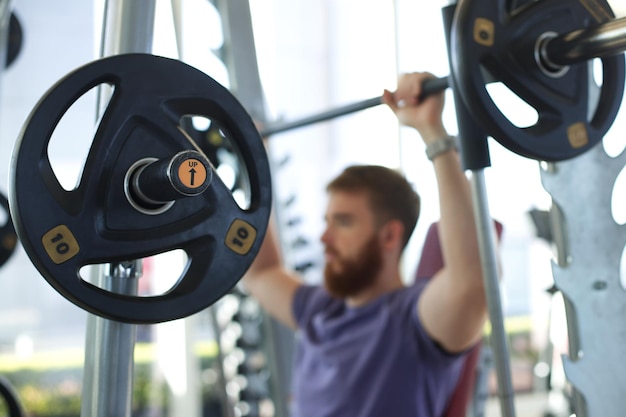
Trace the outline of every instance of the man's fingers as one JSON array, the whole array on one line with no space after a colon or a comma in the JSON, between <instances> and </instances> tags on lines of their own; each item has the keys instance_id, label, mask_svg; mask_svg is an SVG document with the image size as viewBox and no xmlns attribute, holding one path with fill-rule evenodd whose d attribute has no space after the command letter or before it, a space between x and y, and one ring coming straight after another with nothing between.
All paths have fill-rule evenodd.
<instances>
[{"instance_id":1,"label":"man's fingers","mask_svg":"<svg viewBox=\"0 0 626 417\"><path fill-rule=\"evenodd\" d=\"M390 92L390 91L385 89L382 96L382 102L390 107L394 112L398 109L398 105L395 98L394 93Z\"/></svg>"}]
</instances>

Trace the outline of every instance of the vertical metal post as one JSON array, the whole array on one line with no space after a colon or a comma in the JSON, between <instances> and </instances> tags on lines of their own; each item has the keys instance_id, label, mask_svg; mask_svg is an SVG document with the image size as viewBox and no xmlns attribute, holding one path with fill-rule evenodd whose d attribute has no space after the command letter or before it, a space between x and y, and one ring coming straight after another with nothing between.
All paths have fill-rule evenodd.
<instances>
[{"instance_id":1,"label":"vertical metal post","mask_svg":"<svg viewBox=\"0 0 626 417\"><path fill-rule=\"evenodd\" d=\"M81 412L81 417L130 417L131 412L133 373L134 363L133 359L136 328L134 325L112 321L93 315L89 313L87 324ZM125 263L104 265L100 267L101 273L98 285L110 291L127 295L137 295L137 281L141 274L141 262L130 261Z\"/></svg>"},{"instance_id":2,"label":"vertical metal post","mask_svg":"<svg viewBox=\"0 0 626 417\"><path fill-rule=\"evenodd\" d=\"M100 53L102 57L111 55L127 53L152 53L156 0L106 0L105 5L104 20Z\"/></svg>"},{"instance_id":3,"label":"vertical metal post","mask_svg":"<svg viewBox=\"0 0 626 417\"><path fill-rule=\"evenodd\" d=\"M461 155L464 167L472 172L471 185L476 227L483 273L483 280L491 328L490 343L494 355L501 412L502 417L515 417L514 398L510 365L510 357L502 307L499 282L498 263L493 222L489 209L484 174L485 168L491 165L487 136L482 128L475 122L456 87L456 82L453 75L450 77L454 99L458 124L461 149ZM457 2L453 1L442 9L442 13L450 63L451 59L452 30L454 23Z\"/></svg>"},{"instance_id":4,"label":"vertical metal post","mask_svg":"<svg viewBox=\"0 0 626 417\"><path fill-rule=\"evenodd\" d=\"M212 0L222 16L224 29L225 45L221 52L223 60L229 70L231 86L231 91L244 106L254 120L265 122L267 118L265 98L261 83L255 45L250 4L249 0Z\"/></svg>"},{"instance_id":5,"label":"vertical metal post","mask_svg":"<svg viewBox=\"0 0 626 417\"><path fill-rule=\"evenodd\" d=\"M212 0L222 17L224 36L224 46L221 50L221 57L228 70L232 93L242 103L253 119L262 122L267 121L265 97L262 86L259 71L252 20L252 14L249 0ZM287 401L290 389L290 371L293 353L293 333L265 314L262 322L263 344L263 351L267 354L270 376L270 387L271 398L274 404L275 417L289 416Z\"/></svg>"},{"instance_id":6,"label":"vertical metal post","mask_svg":"<svg viewBox=\"0 0 626 417\"><path fill-rule=\"evenodd\" d=\"M483 275L483 279L491 326L491 344L495 361L496 374L499 387L501 413L503 417L515 417L514 400L507 336L505 331L503 314L499 285L498 260L496 256L496 248L493 224L489 209L483 170L474 170L472 174L471 183L474 208Z\"/></svg>"},{"instance_id":7,"label":"vertical metal post","mask_svg":"<svg viewBox=\"0 0 626 417\"><path fill-rule=\"evenodd\" d=\"M87 324L81 417L131 417L131 410L134 360L134 348L136 329L135 325L112 321L89 314ZM124 53L152 53L152 45L156 0L107 0L105 4L101 48L100 53L101 57ZM131 296L138 295L138 280L142 272L142 261L129 261L120 263L104 265L98 272L97 285L109 291ZM101 89L97 113L99 117L104 110L101 105L106 101Z\"/></svg>"}]
</instances>

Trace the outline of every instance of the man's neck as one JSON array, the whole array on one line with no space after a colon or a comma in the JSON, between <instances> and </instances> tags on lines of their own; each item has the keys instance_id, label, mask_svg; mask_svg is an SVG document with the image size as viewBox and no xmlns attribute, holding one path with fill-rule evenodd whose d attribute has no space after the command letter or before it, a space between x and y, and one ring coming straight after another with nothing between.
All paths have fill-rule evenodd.
<instances>
[{"instance_id":1,"label":"man's neck","mask_svg":"<svg viewBox=\"0 0 626 417\"><path fill-rule=\"evenodd\" d=\"M397 271L391 275L383 276L382 275L378 277L373 285L353 296L346 297L345 302L350 307L358 307L363 306L373 301L384 294L394 291L405 286L404 285L400 276L399 271Z\"/></svg>"}]
</instances>

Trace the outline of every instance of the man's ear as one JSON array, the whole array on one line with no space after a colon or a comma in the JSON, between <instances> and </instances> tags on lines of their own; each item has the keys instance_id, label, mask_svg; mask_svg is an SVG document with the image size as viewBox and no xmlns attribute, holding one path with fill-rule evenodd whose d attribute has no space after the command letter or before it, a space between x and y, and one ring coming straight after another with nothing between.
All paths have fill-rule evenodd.
<instances>
[{"instance_id":1,"label":"man's ear","mask_svg":"<svg viewBox=\"0 0 626 417\"><path fill-rule=\"evenodd\" d=\"M401 221L397 220L389 220L383 227L380 234L382 246L387 250L402 247L403 236L404 232L404 227Z\"/></svg>"}]
</instances>

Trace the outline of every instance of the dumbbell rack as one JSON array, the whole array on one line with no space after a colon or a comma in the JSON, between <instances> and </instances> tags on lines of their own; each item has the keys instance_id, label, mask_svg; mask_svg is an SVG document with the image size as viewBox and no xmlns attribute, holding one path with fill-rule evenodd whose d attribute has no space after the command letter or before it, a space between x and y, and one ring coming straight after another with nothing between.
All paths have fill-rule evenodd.
<instances>
[{"instance_id":1,"label":"dumbbell rack","mask_svg":"<svg viewBox=\"0 0 626 417\"><path fill-rule=\"evenodd\" d=\"M223 390L220 394L223 404L223 412L225 416L242 415L251 416L278 415L281 406L272 395L272 381L275 377L271 369L271 358L267 351L272 352L271 333L268 334L268 323L257 302L242 291L236 288L211 307L213 328L219 348L218 361L217 365Z\"/></svg>"}]
</instances>

